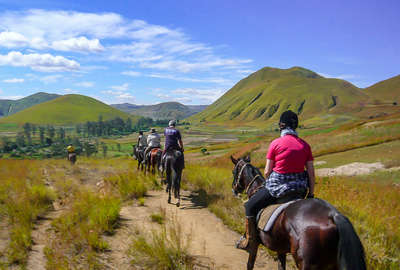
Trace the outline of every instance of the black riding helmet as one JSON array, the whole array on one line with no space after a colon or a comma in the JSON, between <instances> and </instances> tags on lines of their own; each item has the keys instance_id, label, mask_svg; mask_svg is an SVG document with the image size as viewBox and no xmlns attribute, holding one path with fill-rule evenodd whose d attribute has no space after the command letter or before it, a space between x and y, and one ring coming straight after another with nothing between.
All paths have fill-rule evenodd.
<instances>
[{"instance_id":1,"label":"black riding helmet","mask_svg":"<svg viewBox=\"0 0 400 270\"><path fill-rule=\"evenodd\" d=\"M281 129L287 128L288 127L294 130L298 127L298 118L297 114L290 110L283 112L281 116L280 115L279 125Z\"/></svg>"}]
</instances>

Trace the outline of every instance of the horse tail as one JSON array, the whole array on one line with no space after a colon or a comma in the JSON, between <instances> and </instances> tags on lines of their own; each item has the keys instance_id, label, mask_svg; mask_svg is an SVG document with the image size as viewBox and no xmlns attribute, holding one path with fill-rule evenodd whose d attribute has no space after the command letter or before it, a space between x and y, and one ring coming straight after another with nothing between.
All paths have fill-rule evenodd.
<instances>
[{"instance_id":1,"label":"horse tail","mask_svg":"<svg viewBox=\"0 0 400 270\"><path fill-rule=\"evenodd\" d=\"M165 158L165 163L166 177L167 183L169 187L170 187L170 186L172 182L171 176L172 172L172 158L168 156L166 157Z\"/></svg>"},{"instance_id":2,"label":"horse tail","mask_svg":"<svg viewBox=\"0 0 400 270\"><path fill-rule=\"evenodd\" d=\"M365 256L364 249L361 242L352 225L348 218L339 213L335 213L333 216L334 223L335 223L339 233L338 254L337 262L338 260L339 269L354 270L366 270Z\"/></svg>"}]
</instances>

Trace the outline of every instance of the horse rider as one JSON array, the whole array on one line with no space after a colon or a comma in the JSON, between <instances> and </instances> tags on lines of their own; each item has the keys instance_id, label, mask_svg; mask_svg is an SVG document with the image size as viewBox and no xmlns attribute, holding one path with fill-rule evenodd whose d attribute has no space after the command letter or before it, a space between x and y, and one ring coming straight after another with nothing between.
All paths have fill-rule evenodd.
<instances>
[{"instance_id":1,"label":"horse rider","mask_svg":"<svg viewBox=\"0 0 400 270\"><path fill-rule=\"evenodd\" d=\"M168 127L164 129L165 142L162 161L163 159L162 165L163 167L164 163L165 153L169 151L176 150L180 151L182 153L181 157L183 164L183 169L184 167L184 153L183 155L184 149L180 131L176 128L176 120L172 120L170 121L169 122Z\"/></svg>"},{"instance_id":2,"label":"horse rider","mask_svg":"<svg viewBox=\"0 0 400 270\"><path fill-rule=\"evenodd\" d=\"M143 133L143 131L139 131L139 135L137 143L139 151L140 150L142 150L146 148L147 146L147 142L146 137Z\"/></svg>"},{"instance_id":3,"label":"horse rider","mask_svg":"<svg viewBox=\"0 0 400 270\"><path fill-rule=\"evenodd\" d=\"M69 144L66 149L67 149L67 158L70 162L70 158L73 156L71 155L76 155L75 149L72 144Z\"/></svg>"},{"instance_id":4,"label":"horse rider","mask_svg":"<svg viewBox=\"0 0 400 270\"><path fill-rule=\"evenodd\" d=\"M148 145L145 150L144 155L145 158L143 162L146 160L146 157L149 152L153 149L157 148L161 148L161 138L159 134L157 133L155 128L151 128L151 135L150 133L147 137L147 145Z\"/></svg>"},{"instance_id":5,"label":"horse rider","mask_svg":"<svg viewBox=\"0 0 400 270\"><path fill-rule=\"evenodd\" d=\"M75 154L75 147L71 144L70 143L67 147L68 158L69 158L69 154Z\"/></svg>"},{"instance_id":6,"label":"horse rider","mask_svg":"<svg viewBox=\"0 0 400 270\"><path fill-rule=\"evenodd\" d=\"M294 194L302 194L304 197L309 188L307 198L314 198L315 174L311 149L308 143L298 137L296 130L298 126L298 117L296 113L289 110L282 113L279 123L280 133L280 137L272 141L269 147L266 157L266 164L264 174L266 180L265 185L261 188L245 203L246 225L246 234L240 238L236 245L237 248L247 250L250 242L257 238L257 230L256 217L259 211L269 205L276 203L277 199L281 198L286 195Z\"/></svg>"}]
</instances>

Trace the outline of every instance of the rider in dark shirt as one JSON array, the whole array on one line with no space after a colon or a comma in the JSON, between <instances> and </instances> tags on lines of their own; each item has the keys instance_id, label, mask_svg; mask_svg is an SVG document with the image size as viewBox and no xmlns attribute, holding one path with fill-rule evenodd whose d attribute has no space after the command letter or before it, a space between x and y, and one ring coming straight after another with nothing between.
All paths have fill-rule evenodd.
<instances>
[{"instance_id":1,"label":"rider in dark shirt","mask_svg":"<svg viewBox=\"0 0 400 270\"><path fill-rule=\"evenodd\" d=\"M184 154L183 156L184 149L180 131L174 127L176 126L176 120L171 120L169 123L169 127L166 128L164 132L165 139L165 143L163 155L164 157L165 152L172 150L178 150L182 152L182 160L184 164Z\"/></svg>"}]
</instances>

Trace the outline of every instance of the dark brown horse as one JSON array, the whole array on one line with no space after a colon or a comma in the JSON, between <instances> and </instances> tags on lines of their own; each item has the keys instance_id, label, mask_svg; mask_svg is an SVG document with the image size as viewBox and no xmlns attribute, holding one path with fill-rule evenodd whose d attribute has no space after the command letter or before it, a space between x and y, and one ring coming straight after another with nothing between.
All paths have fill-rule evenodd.
<instances>
[{"instance_id":1,"label":"dark brown horse","mask_svg":"<svg viewBox=\"0 0 400 270\"><path fill-rule=\"evenodd\" d=\"M153 174L155 174L156 168L158 171L161 163L162 151L160 148L153 148L148 154L146 158L146 169L149 173L151 168L152 175Z\"/></svg>"},{"instance_id":2,"label":"dark brown horse","mask_svg":"<svg viewBox=\"0 0 400 270\"><path fill-rule=\"evenodd\" d=\"M247 269L253 269L258 249L259 244L261 244L278 253L278 270L284 270L286 267L286 254L291 253L296 263L298 269L305 270L321 269L334 270L366 270L364 250L359 238L349 220L330 204L320 199L304 199L295 202L288 206L280 215L269 232L259 230L257 240L250 244L248 252L249 256L247 265ZM235 165L233 172L234 177L232 185L235 195L244 191L251 197L261 185L265 184L265 180L258 169L250 164L250 158L241 159L237 160L231 157L232 161Z\"/></svg>"},{"instance_id":3,"label":"dark brown horse","mask_svg":"<svg viewBox=\"0 0 400 270\"><path fill-rule=\"evenodd\" d=\"M144 159L144 149L140 149L138 146L134 145L133 148L133 156L138 162L137 170L138 169L143 170L144 167L142 162Z\"/></svg>"},{"instance_id":4,"label":"dark brown horse","mask_svg":"<svg viewBox=\"0 0 400 270\"><path fill-rule=\"evenodd\" d=\"M163 159L164 166L166 174L166 181L167 185L166 192L168 192L168 203L171 203L171 192L173 192L174 196L177 200L176 206L179 207L180 205L180 188L182 172L184 167L183 153L178 150L173 149L166 151L165 156Z\"/></svg>"}]
</instances>

